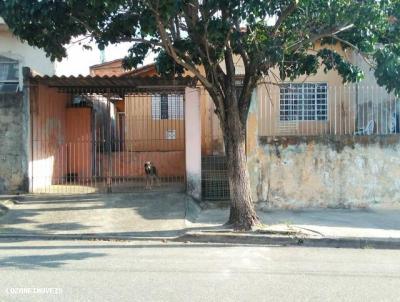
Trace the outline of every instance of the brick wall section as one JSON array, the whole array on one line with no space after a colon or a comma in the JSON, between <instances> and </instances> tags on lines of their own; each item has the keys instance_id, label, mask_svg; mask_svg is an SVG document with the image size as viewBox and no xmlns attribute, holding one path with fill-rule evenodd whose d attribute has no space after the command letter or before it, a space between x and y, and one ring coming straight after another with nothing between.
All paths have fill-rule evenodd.
<instances>
[{"instance_id":1,"label":"brick wall section","mask_svg":"<svg viewBox=\"0 0 400 302\"><path fill-rule=\"evenodd\" d=\"M0 96L0 181L0 194L10 193L25 192L29 189L28 172L28 142L27 137L28 129L28 113L26 101L21 93L17 94L2 94Z\"/></svg>"}]
</instances>

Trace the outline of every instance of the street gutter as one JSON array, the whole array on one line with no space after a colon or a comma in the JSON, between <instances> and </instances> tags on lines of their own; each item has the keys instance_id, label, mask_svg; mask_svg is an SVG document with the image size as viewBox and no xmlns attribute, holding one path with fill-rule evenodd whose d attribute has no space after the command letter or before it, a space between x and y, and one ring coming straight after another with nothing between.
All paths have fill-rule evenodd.
<instances>
[{"instance_id":1,"label":"street gutter","mask_svg":"<svg viewBox=\"0 0 400 302\"><path fill-rule=\"evenodd\" d=\"M400 239L390 238L368 238L338 237L334 238L320 237L307 237L300 235L293 235L285 236L277 234L278 235L271 235L259 234L252 232L243 233L235 232L214 233L210 232L188 232L184 235L179 237L176 241L202 243L213 243L218 244L222 243L254 245L279 246L313 247L332 248L378 249L400 249Z\"/></svg>"},{"instance_id":2,"label":"street gutter","mask_svg":"<svg viewBox=\"0 0 400 302\"><path fill-rule=\"evenodd\" d=\"M155 241L167 243L204 244L219 245L223 244L238 245L250 245L278 247L299 247L338 248L367 249L400 249L400 239L388 238L350 238L346 237L340 238L307 238L300 236L268 235L264 234L232 232L187 232L184 234L173 237L152 237L130 236L85 234L47 234L39 235L23 234L13 235L1 234L0 239L9 240L63 240L67 241L71 240L94 241L122 241L126 242L137 241Z\"/></svg>"}]
</instances>

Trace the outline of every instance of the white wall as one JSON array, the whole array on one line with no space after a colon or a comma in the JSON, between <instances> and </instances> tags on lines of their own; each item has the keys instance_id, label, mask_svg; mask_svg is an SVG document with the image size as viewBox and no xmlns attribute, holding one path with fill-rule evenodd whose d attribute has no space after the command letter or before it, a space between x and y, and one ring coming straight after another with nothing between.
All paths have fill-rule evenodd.
<instances>
[{"instance_id":1,"label":"white wall","mask_svg":"<svg viewBox=\"0 0 400 302\"><path fill-rule=\"evenodd\" d=\"M187 87L185 90L185 121L186 167L187 189L187 193L195 199L200 201L201 197L201 124L200 101L200 96L198 88L191 88Z\"/></svg>"},{"instance_id":2,"label":"white wall","mask_svg":"<svg viewBox=\"0 0 400 302\"><path fill-rule=\"evenodd\" d=\"M31 46L26 43L22 43L18 38L14 36L8 31L0 31L0 55L13 59L20 61L20 80L22 85L22 67L30 67L34 71L42 75L50 75L50 76L55 74L55 66L42 50Z\"/></svg>"}]
</instances>

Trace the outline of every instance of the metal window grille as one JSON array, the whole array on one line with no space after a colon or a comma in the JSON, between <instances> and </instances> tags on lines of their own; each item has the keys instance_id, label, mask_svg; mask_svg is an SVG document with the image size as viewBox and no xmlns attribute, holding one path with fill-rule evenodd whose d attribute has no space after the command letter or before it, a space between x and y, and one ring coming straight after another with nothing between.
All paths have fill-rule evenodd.
<instances>
[{"instance_id":1,"label":"metal window grille","mask_svg":"<svg viewBox=\"0 0 400 302\"><path fill-rule=\"evenodd\" d=\"M312 120L325 121L328 119L328 104L327 83L301 83L299 84L291 83L289 84L285 84L280 87L280 120L283 121L314 121Z\"/></svg>"},{"instance_id":2,"label":"metal window grille","mask_svg":"<svg viewBox=\"0 0 400 302\"><path fill-rule=\"evenodd\" d=\"M183 96L175 94L157 94L152 96L152 118L155 120L163 119L178 120L183 120L184 116L184 111Z\"/></svg>"}]
</instances>

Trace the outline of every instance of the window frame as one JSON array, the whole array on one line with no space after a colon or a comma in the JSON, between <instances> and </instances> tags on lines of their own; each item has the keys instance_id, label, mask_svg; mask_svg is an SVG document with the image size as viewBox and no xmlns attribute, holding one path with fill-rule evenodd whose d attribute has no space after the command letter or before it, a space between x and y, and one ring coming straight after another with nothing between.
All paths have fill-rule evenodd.
<instances>
[{"instance_id":1,"label":"window frame","mask_svg":"<svg viewBox=\"0 0 400 302\"><path fill-rule=\"evenodd\" d=\"M329 122L329 87L328 82L309 82L299 83L291 82L289 83L285 83L279 86L279 122L286 122L294 121L298 122ZM291 94L286 92L287 98L281 98L285 96L285 92L281 92L284 88L289 89L296 86L301 86L301 93L297 91ZM314 87L312 108L306 108L310 105L309 101L312 99L306 96L310 94L310 91L304 91L310 88L306 85L313 85ZM297 108L291 110L298 113L296 114L291 113L289 108L297 106ZM317 89L322 86L326 88L322 92ZM323 99L319 98L320 93L324 95ZM323 104L319 101L324 100ZM320 111L324 112L323 114L319 113ZM297 96L297 99L293 96ZM296 100L298 104L295 104Z\"/></svg>"},{"instance_id":2,"label":"window frame","mask_svg":"<svg viewBox=\"0 0 400 302\"><path fill-rule=\"evenodd\" d=\"M184 107L184 95L176 93L160 93L151 95L151 115L153 120L184 120L185 116Z\"/></svg>"},{"instance_id":3,"label":"window frame","mask_svg":"<svg viewBox=\"0 0 400 302\"><path fill-rule=\"evenodd\" d=\"M20 83L20 76L19 71L20 65L19 61L14 59L10 58L0 55L0 65L2 64L15 65L16 71L17 71L16 75L16 79L6 80L1 80L0 78L0 93L7 93L18 92ZM15 91L4 91L2 90L3 86L7 85L10 84L15 84Z\"/></svg>"}]
</instances>

